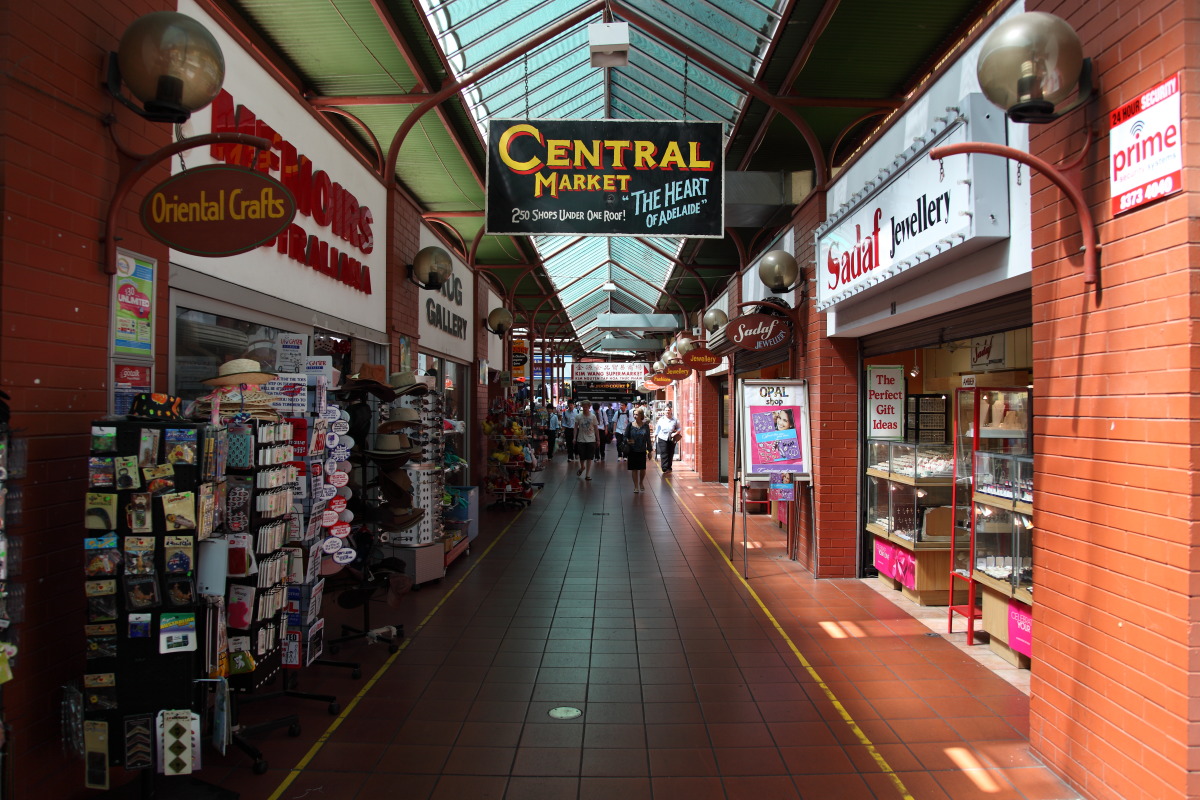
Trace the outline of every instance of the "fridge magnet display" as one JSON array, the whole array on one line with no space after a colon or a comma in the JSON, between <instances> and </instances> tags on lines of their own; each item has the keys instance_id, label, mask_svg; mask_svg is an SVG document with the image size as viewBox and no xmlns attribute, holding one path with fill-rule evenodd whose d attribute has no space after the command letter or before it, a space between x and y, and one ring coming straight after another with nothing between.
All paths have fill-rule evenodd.
<instances>
[{"instance_id":1,"label":"fridge magnet display","mask_svg":"<svg viewBox=\"0 0 1200 800\"><path fill-rule=\"evenodd\" d=\"M85 582L85 593L88 598L116 594L116 581L111 579L109 580L95 580Z\"/></svg>"},{"instance_id":2,"label":"fridge magnet display","mask_svg":"<svg viewBox=\"0 0 1200 800\"><path fill-rule=\"evenodd\" d=\"M122 561L121 551L118 546L116 535L84 539L85 555L85 574L89 577L115 576Z\"/></svg>"},{"instance_id":3,"label":"fridge magnet display","mask_svg":"<svg viewBox=\"0 0 1200 800\"><path fill-rule=\"evenodd\" d=\"M85 710L96 711L111 710L117 708L116 680L115 673L96 673L83 675Z\"/></svg>"},{"instance_id":4,"label":"fridge magnet display","mask_svg":"<svg viewBox=\"0 0 1200 800\"><path fill-rule=\"evenodd\" d=\"M254 587L234 584L229 587L229 602L227 619L229 628L240 630L249 630L253 621L253 612L255 593Z\"/></svg>"},{"instance_id":5,"label":"fridge magnet display","mask_svg":"<svg viewBox=\"0 0 1200 800\"><path fill-rule=\"evenodd\" d=\"M115 593L110 595L92 596L87 598L88 618L89 623L111 622L117 620L117 605Z\"/></svg>"},{"instance_id":6,"label":"fridge magnet display","mask_svg":"<svg viewBox=\"0 0 1200 800\"><path fill-rule=\"evenodd\" d=\"M135 493L130 496L125 508L126 524L133 533L150 533L153 529L153 523L151 511L152 493Z\"/></svg>"},{"instance_id":7,"label":"fridge magnet display","mask_svg":"<svg viewBox=\"0 0 1200 800\"><path fill-rule=\"evenodd\" d=\"M130 576L125 579L127 606L130 609L140 610L157 607L160 603L157 580L151 575L143 576Z\"/></svg>"},{"instance_id":8,"label":"fridge magnet display","mask_svg":"<svg viewBox=\"0 0 1200 800\"><path fill-rule=\"evenodd\" d=\"M172 464L145 466L142 471L145 479L147 489L153 494L160 495L173 492L175 488L174 469Z\"/></svg>"},{"instance_id":9,"label":"fridge magnet display","mask_svg":"<svg viewBox=\"0 0 1200 800\"><path fill-rule=\"evenodd\" d=\"M140 467L152 467L158 463L158 456L161 433L160 429L152 429L142 428L140 432L138 463Z\"/></svg>"},{"instance_id":10,"label":"fridge magnet display","mask_svg":"<svg viewBox=\"0 0 1200 800\"><path fill-rule=\"evenodd\" d=\"M113 530L115 526L117 507L117 497L116 493L88 492L86 496L85 509L85 528L93 530Z\"/></svg>"},{"instance_id":11,"label":"fridge magnet display","mask_svg":"<svg viewBox=\"0 0 1200 800\"><path fill-rule=\"evenodd\" d=\"M250 549L252 542L252 537L247 534L231 534L226 537L228 542L228 575L232 577L244 577L251 574L250 563Z\"/></svg>"},{"instance_id":12,"label":"fridge magnet display","mask_svg":"<svg viewBox=\"0 0 1200 800\"><path fill-rule=\"evenodd\" d=\"M86 648L85 655L88 660L117 657L118 652L116 635L110 636L88 636L86 640ZM115 630L115 625L111 626L87 626L90 627L111 627Z\"/></svg>"},{"instance_id":13,"label":"fridge magnet display","mask_svg":"<svg viewBox=\"0 0 1200 800\"><path fill-rule=\"evenodd\" d=\"M154 537L125 537L124 542L126 575L151 575L155 573L154 559L155 541Z\"/></svg>"},{"instance_id":14,"label":"fridge magnet display","mask_svg":"<svg viewBox=\"0 0 1200 800\"><path fill-rule=\"evenodd\" d=\"M193 756L198 761L199 753L194 751L198 736L199 719L197 715L185 709L160 711L157 718L157 730L159 749L160 771L167 775L178 775L189 774L200 767L193 760Z\"/></svg>"},{"instance_id":15,"label":"fridge magnet display","mask_svg":"<svg viewBox=\"0 0 1200 800\"><path fill-rule=\"evenodd\" d=\"M173 464L180 463L195 464L197 460L197 431L193 429L166 429L165 434L165 449L167 462Z\"/></svg>"},{"instance_id":16,"label":"fridge magnet display","mask_svg":"<svg viewBox=\"0 0 1200 800\"><path fill-rule=\"evenodd\" d=\"M165 522L168 530L191 530L196 528L195 497L193 492L188 491L162 495Z\"/></svg>"},{"instance_id":17,"label":"fridge magnet display","mask_svg":"<svg viewBox=\"0 0 1200 800\"><path fill-rule=\"evenodd\" d=\"M165 549L165 571L169 574L187 574L191 572L193 563L193 537L184 535L176 535L174 536L166 536L164 541Z\"/></svg>"},{"instance_id":18,"label":"fridge magnet display","mask_svg":"<svg viewBox=\"0 0 1200 800\"><path fill-rule=\"evenodd\" d=\"M191 606L194 602L194 590L192 578L184 576L173 576L167 578L166 605L177 608Z\"/></svg>"},{"instance_id":19,"label":"fridge magnet display","mask_svg":"<svg viewBox=\"0 0 1200 800\"><path fill-rule=\"evenodd\" d=\"M195 614L190 612L165 612L160 615L159 628L159 652L165 654L179 652L195 651L197 646L196 639L196 627Z\"/></svg>"},{"instance_id":20,"label":"fridge magnet display","mask_svg":"<svg viewBox=\"0 0 1200 800\"><path fill-rule=\"evenodd\" d=\"M211 536L215 529L216 507L214 485L210 483L204 483L199 487L197 513L198 519L197 536L201 539L205 539Z\"/></svg>"},{"instance_id":21,"label":"fridge magnet display","mask_svg":"<svg viewBox=\"0 0 1200 800\"><path fill-rule=\"evenodd\" d=\"M106 790L110 788L109 776L108 741L108 722L100 720L86 720L83 722L84 734L85 771L85 786L89 788Z\"/></svg>"},{"instance_id":22,"label":"fridge magnet display","mask_svg":"<svg viewBox=\"0 0 1200 800\"><path fill-rule=\"evenodd\" d=\"M140 474L136 456L118 456L113 459L116 473L116 488L121 489L137 489L141 488Z\"/></svg>"},{"instance_id":23,"label":"fridge magnet display","mask_svg":"<svg viewBox=\"0 0 1200 800\"><path fill-rule=\"evenodd\" d=\"M128 770L144 769L152 766L153 758L151 733L152 717L148 715L140 715L133 717L126 717L124 721L125 734L124 749L124 768Z\"/></svg>"},{"instance_id":24,"label":"fridge magnet display","mask_svg":"<svg viewBox=\"0 0 1200 800\"><path fill-rule=\"evenodd\" d=\"M108 453L116 451L116 427L106 426L92 426L91 431L91 451L97 453Z\"/></svg>"},{"instance_id":25,"label":"fridge magnet display","mask_svg":"<svg viewBox=\"0 0 1200 800\"><path fill-rule=\"evenodd\" d=\"M150 638L152 627L152 619L153 615L150 613L130 613L128 616L128 635L130 639L146 638Z\"/></svg>"},{"instance_id":26,"label":"fridge magnet display","mask_svg":"<svg viewBox=\"0 0 1200 800\"><path fill-rule=\"evenodd\" d=\"M116 485L116 476L113 457L91 456L88 460L88 483L90 489L113 489Z\"/></svg>"},{"instance_id":27,"label":"fridge magnet display","mask_svg":"<svg viewBox=\"0 0 1200 800\"><path fill-rule=\"evenodd\" d=\"M232 476L227 479L226 513L225 518L227 527L229 531L238 533L247 531L249 526L249 519L252 488L252 478L244 476Z\"/></svg>"}]
</instances>

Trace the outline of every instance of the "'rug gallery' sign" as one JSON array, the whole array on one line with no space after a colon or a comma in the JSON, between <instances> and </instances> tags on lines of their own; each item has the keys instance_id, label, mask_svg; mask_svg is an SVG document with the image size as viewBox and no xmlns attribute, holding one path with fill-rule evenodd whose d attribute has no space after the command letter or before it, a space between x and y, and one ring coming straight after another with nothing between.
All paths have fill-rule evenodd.
<instances>
[{"instance_id":1,"label":"'rug gallery' sign","mask_svg":"<svg viewBox=\"0 0 1200 800\"><path fill-rule=\"evenodd\" d=\"M723 123L623 120L491 120L488 134L486 230L490 234L549 234L723 237Z\"/></svg>"}]
</instances>

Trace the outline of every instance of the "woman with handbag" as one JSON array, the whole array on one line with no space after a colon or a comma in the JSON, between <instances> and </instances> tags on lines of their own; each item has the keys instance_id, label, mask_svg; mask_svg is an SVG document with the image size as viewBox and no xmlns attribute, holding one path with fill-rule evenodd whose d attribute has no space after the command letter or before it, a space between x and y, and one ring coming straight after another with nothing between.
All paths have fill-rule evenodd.
<instances>
[{"instance_id":1,"label":"woman with handbag","mask_svg":"<svg viewBox=\"0 0 1200 800\"><path fill-rule=\"evenodd\" d=\"M653 438L650 425L646 422L644 411L640 408L634 412L632 421L627 425L623 433L626 463L632 477L635 494L645 491L644 484L647 459L651 449Z\"/></svg>"}]
</instances>

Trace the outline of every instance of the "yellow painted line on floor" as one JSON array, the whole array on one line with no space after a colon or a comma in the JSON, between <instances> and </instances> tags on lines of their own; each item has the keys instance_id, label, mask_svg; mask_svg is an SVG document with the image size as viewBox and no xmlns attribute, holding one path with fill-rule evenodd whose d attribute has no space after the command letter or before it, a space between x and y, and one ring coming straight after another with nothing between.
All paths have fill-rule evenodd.
<instances>
[{"instance_id":1,"label":"yellow painted line on floor","mask_svg":"<svg viewBox=\"0 0 1200 800\"><path fill-rule=\"evenodd\" d=\"M898 775L821 677L815 668L803 654L747 580L739 571L722 548L715 540L687 502L686 495L677 490L674 485L668 484L670 491L674 494L725 563L744 587L763 613L786 643L798 661L814 680L859 742L864 747L880 769L889 778L904 800L915 800Z\"/></svg>"},{"instance_id":2,"label":"yellow painted line on floor","mask_svg":"<svg viewBox=\"0 0 1200 800\"><path fill-rule=\"evenodd\" d=\"M496 546L524 512L527 507L523 507L478 557L474 560L463 574L413 630L410 634L405 636L396 653L391 654L375 673L316 741L268 798L268 800L279 800L288 788L308 766L329 739L377 682L385 675L400 655L412 641L412 636L417 634L426 625L490 552Z\"/></svg>"}]
</instances>

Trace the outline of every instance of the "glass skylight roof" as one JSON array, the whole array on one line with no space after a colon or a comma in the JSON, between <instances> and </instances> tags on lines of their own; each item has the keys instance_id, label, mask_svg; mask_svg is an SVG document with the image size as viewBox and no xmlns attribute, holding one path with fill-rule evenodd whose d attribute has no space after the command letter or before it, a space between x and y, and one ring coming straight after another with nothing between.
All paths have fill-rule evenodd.
<instances>
[{"instance_id":1,"label":"glass skylight roof","mask_svg":"<svg viewBox=\"0 0 1200 800\"><path fill-rule=\"evenodd\" d=\"M727 134L746 104L745 92L695 61L691 53L702 53L754 81L779 22L782 0L631 0L610 6L611 21L623 21L622 12L642 16L683 41L669 44L630 24L630 64L624 67L604 69L590 67L587 24L606 21L600 11L464 91L467 105L484 139L489 118L630 119L687 119L725 122ZM545 236L532 239L581 342L590 347L608 334L592 328L600 312L648 313L658 308L673 262L638 238ZM459 79L520 46L581 7L568 0L420 0L446 59ZM646 239L659 251L677 255L683 243L678 239ZM663 310L677 310L668 301Z\"/></svg>"}]
</instances>

